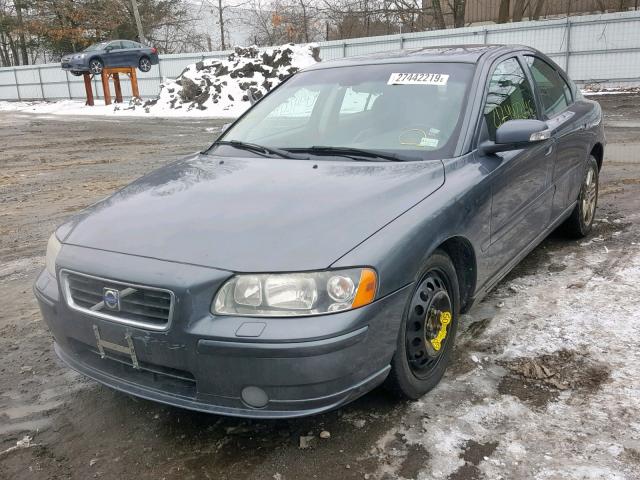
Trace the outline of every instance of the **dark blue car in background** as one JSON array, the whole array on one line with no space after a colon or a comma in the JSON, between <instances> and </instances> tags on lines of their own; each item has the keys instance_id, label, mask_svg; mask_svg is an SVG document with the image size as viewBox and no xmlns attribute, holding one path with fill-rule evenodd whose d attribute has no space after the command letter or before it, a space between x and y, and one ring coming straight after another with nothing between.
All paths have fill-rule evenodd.
<instances>
[{"instance_id":1,"label":"dark blue car in background","mask_svg":"<svg viewBox=\"0 0 640 480\"><path fill-rule=\"evenodd\" d=\"M143 72L149 72L153 64L157 65L159 61L157 49L143 45L137 42L129 40L112 40L91 45L81 52L74 53L63 56L61 60L62 69L69 71L74 75L78 76L86 72L98 75L102 73L103 67L137 67Z\"/></svg>"},{"instance_id":2,"label":"dark blue car in background","mask_svg":"<svg viewBox=\"0 0 640 480\"><path fill-rule=\"evenodd\" d=\"M115 389L160 402L218 414L270 418L294 417L319 413L347 403L382 383L405 398L416 399L438 384L452 358L458 320L554 229L561 227L570 237L586 236L592 228L605 143L600 105L583 97L577 87L552 60L532 48L482 45L408 50L322 62L293 75L252 106L207 150L152 172L59 226L48 243L46 266L34 285L43 316L55 337L55 351L70 367Z\"/></svg>"}]
</instances>

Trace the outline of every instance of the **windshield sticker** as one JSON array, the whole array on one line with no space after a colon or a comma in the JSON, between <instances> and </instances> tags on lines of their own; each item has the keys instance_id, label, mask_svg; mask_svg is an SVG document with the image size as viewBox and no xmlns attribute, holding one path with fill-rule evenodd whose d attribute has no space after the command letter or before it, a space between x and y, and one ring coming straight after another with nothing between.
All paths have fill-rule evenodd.
<instances>
[{"instance_id":1,"label":"windshield sticker","mask_svg":"<svg viewBox=\"0 0 640 480\"><path fill-rule=\"evenodd\" d=\"M387 83L389 85L437 85L441 86L447 84L449 76L448 74L430 73L392 73Z\"/></svg>"},{"instance_id":2,"label":"windshield sticker","mask_svg":"<svg viewBox=\"0 0 640 480\"><path fill-rule=\"evenodd\" d=\"M436 148L437 147L439 142L438 139L423 137L420 142L419 146Z\"/></svg>"}]
</instances>

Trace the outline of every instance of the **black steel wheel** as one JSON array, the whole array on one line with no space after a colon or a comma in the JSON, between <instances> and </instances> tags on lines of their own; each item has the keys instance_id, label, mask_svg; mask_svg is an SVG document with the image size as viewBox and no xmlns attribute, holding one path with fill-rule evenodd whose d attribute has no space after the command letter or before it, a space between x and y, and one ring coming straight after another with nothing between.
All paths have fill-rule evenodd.
<instances>
[{"instance_id":1,"label":"black steel wheel","mask_svg":"<svg viewBox=\"0 0 640 480\"><path fill-rule=\"evenodd\" d=\"M139 61L139 66L138 64L139 69L143 72L148 72L150 71L152 67L151 60L147 57L142 57Z\"/></svg>"},{"instance_id":2,"label":"black steel wheel","mask_svg":"<svg viewBox=\"0 0 640 480\"><path fill-rule=\"evenodd\" d=\"M451 260L445 252L436 250L423 267L406 307L399 332L396 349L391 365L391 371L387 381L387 386L402 397L413 399L417 399L436 386L442 377L451 359L457 327L459 304L459 290L456 272Z\"/></svg>"},{"instance_id":3,"label":"black steel wheel","mask_svg":"<svg viewBox=\"0 0 640 480\"><path fill-rule=\"evenodd\" d=\"M89 64L89 68L92 74L98 75L101 74L104 67L104 64L102 60L98 58L95 58L90 60Z\"/></svg>"},{"instance_id":4,"label":"black steel wheel","mask_svg":"<svg viewBox=\"0 0 640 480\"><path fill-rule=\"evenodd\" d=\"M409 310L405 332L406 354L408 363L413 374L420 379L427 376L441 358L449 338L449 330L452 320L452 302L448 292L446 275L437 270L431 270L426 276L414 294Z\"/></svg>"}]
</instances>

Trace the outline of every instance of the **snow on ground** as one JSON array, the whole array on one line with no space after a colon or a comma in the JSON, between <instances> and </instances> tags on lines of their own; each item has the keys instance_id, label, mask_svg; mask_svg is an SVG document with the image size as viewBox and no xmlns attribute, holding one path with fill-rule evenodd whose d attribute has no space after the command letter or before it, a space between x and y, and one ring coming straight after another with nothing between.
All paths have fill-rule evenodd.
<instances>
[{"instance_id":1,"label":"snow on ground","mask_svg":"<svg viewBox=\"0 0 640 480\"><path fill-rule=\"evenodd\" d=\"M463 317L461 334L457 340L459 356L444 381L432 392L410 406L399 425L386 433L368 455L384 465L373 478L402 478L401 466L418 451L426 459L418 479L500 479L523 478L543 480L639 479L640 475L640 372L640 245L628 239L621 240L624 228L619 221L600 217L599 222L610 233L582 243L578 251L567 246L536 254L548 256L545 271L514 274L481 304Z\"/></svg>"},{"instance_id":2,"label":"snow on ground","mask_svg":"<svg viewBox=\"0 0 640 480\"><path fill-rule=\"evenodd\" d=\"M45 114L74 115L98 115L184 117L236 118L250 107L249 93L258 99L278 84L288 75L319 61L319 50L313 45L299 45L289 44L278 47L262 49L255 47L242 48L238 47L225 59L208 59L189 65L177 79L165 79L160 88L160 93L157 98L145 101L133 100L120 104L104 105L104 101L96 100L93 107L86 106L82 100L65 100L53 102L16 102L0 101L0 111L9 111Z\"/></svg>"}]
</instances>

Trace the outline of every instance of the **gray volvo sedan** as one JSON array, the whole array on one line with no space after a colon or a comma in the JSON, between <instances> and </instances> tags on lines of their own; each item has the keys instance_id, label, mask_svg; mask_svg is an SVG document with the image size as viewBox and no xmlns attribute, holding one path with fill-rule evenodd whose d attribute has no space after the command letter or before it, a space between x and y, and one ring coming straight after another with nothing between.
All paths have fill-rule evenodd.
<instances>
[{"instance_id":1,"label":"gray volvo sedan","mask_svg":"<svg viewBox=\"0 0 640 480\"><path fill-rule=\"evenodd\" d=\"M459 46L380 54L320 63L288 78L240 117L208 149L154 171L60 225L48 242L46 267L33 286L44 318L55 337L54 350L67 365L87 376L126 393L185 408L233 416L275 418L310 415L344 405L382 383L406 398L417 399L437 384L451 360L459 314L466 311L553 230L560 226L570 237L586 236L593 223L605 142L600 105L584 98L566 74L546 56L527 47Z\"/></svg>"}]
</instances>

